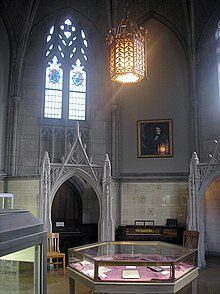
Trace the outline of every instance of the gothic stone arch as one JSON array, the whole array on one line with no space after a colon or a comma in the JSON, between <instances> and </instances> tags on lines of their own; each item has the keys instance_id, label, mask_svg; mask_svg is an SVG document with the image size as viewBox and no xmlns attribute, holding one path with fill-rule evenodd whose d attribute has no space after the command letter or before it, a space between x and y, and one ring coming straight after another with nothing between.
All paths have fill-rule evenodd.
<instances>
[{"instance_id":1,"label":"gothic stone arch","mask_svg":"<svg viewBox=\"0 0 220 294\"><path fill-rule=\"evenodd\" d=\"M103 167L92 163L89 159L86 152L86 147L82 144L80 131L79 130L79 124L77 124L76 134L76 138L67 156L63 158L62 163L50 163L50 160L48 152L45 153L42 163L41 172L41 186L38 204L38 212L39 219L43 222L45 230L51 231L52 227L51 218L51 211L53 199L59 187L67 180L74 176L87 181L94 190L97 196L100 207L99 232L99 241L110 241L114 240L114 225L112 215L112 206L111 183L111 167L108 155L106 155Z\"/></svg>"},{"instance_id":2,"label":"gothic stone arch","mask_svg":"<svg viewBox=\"0 0 220 294\"><path fill-rule=\"evenodd\" d=\"M217 142L216 147L209 163L200 163L198 158L196 152L193 153L190 165L189 188L188 211L187 225L187 229L192 230L196 230L200 232L199 242L198 249L198 264L200 268L204 268L206 266L205 257L205 225L204 221L205 219L205 215L204 198L207 190L210 185L220 174L220 138Z\"/></svg>"}]
</instances>

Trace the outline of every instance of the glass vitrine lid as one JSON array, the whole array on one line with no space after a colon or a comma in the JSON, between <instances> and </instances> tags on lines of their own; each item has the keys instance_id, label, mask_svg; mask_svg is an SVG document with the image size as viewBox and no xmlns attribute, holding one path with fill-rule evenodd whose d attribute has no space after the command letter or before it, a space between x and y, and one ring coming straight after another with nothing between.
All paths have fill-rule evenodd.
<instances>
[{"instance_id":1,"label":"glass vitrine lid","mask_svg":"<svg viewBox=\"0 0 220 294\"><path fill-rule=\"evenodd\" d=\"M90 259L101 260L105 261L112 260L126 260L149 261L158 261L158 257L161 261L174 261L184 257L191 253L196 252L196 250L192 249L188 249L181 246L166 243L162 242L152 242L146 241L140 242L104 242L88 245L90 246L83 246L73 249L79 254Z\"/></svg>"}]
</instances>

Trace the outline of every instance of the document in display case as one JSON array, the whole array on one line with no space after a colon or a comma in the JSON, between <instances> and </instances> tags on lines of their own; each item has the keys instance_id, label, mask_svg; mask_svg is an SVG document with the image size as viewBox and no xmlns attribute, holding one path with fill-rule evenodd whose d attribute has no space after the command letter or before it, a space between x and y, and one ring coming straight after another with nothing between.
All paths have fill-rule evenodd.
<instances>
[{"instance_id":1,"label":"document in display case","mask_svg":"<svg viewBox=\"0 0 220 294\"><path fill-rule=\"evenodd\" d=\"M122 273L122 278L125 279L140 279L139 271L137 270L123 270Z\"/></svg>"}]
</instances>

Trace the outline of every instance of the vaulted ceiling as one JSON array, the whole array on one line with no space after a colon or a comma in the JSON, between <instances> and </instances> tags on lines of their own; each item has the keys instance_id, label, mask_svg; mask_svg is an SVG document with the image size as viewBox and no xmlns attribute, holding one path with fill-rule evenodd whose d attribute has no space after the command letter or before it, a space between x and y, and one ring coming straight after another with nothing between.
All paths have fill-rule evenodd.
<instances>
[{"instance_id":1,"label":"vaulted ceiling","mask_svg":"<svg viewBox=\"0 0 220 294\"><path fill-rule=\"evenodd\" d=\"M73 0L28 0L0 0L0 14L7 26L7 30L12 30L16 40L19 34L24 34L24 30L30 30L39 23L43 19L48 18L52 15L58 13L71 11L77 15L81 15L90 21L96 27L100 34L104 36L110 27L118 24L121 18L125 16L125 7L126 1L131 13L131 17L140 24L148 18L152 16L163 19L169 25L175 27L179 34L184 37L187 30L187 25L191 25L194 17L195 23L195 33L198 40L204 27L212 16L216 14L220 14L220 1L212 0L132 0L128 1L116 0L83 0L79 1Z\"/></svg>"}]
</instances>

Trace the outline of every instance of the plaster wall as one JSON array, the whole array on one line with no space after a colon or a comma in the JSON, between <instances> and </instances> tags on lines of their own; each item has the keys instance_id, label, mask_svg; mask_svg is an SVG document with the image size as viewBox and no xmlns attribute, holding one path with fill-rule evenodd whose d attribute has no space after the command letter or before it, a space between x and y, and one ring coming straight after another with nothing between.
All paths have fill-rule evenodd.
<instances>
[{"instance_id":1,"label":"plaster wall","mask_svg":"<svg viewBox=\"0 0 220 294\"><path fill-rule=\"evenodd\" d=\"M121 225L133 225L135 220L141 219L145 219L154 220L155 225L165 225L167 218L176 218L179 224L184 226L186 222L187 212L188 184L189 183L177 183L173 182L165 183L156 182L148 183L142 183L134 182L132 183L122 183L121 188Z\"/></svg>"},{"instance_id":2,"label":"plaster wall","mask_svg":"<svg viewBox=\"0 0 220 294\"><path fill-rule=\"evenodd\" d=\"M215 34L217 29L217 24L219 20L219 13L217 18L211 19L205 28L198 47L199 49L199 55L198 62L200 65L198 89L199 110L200 118L200 150L194 150L200 153L200 162L207 162L209 159L209 154L213 154L215 147L214 140L220 138L220 100L218 82L217 59L216 48L217 50L217 43L215 38Z\"/></svg>"},{"instance_id":3,"label":"plaster wall","mask_svg":"<svg viewBox=\"0 0 220 294\"><path fill-rule=\"evenodd\" d=\"M140 85L131 85L121 86L119 90L120 112L120 175L159 173L158 170L162 173L188 173L189 167L189 135L188 112L188 98L187 75L186 60L180 43L172 32L166 27L158 21L152 19L143 26L149 31L148 54L148 79L144 79ZM155 120L157 119L172 119L173 127L173 157L167 158L137 158L137 120Z\"/></svg>"}]
</instances>

